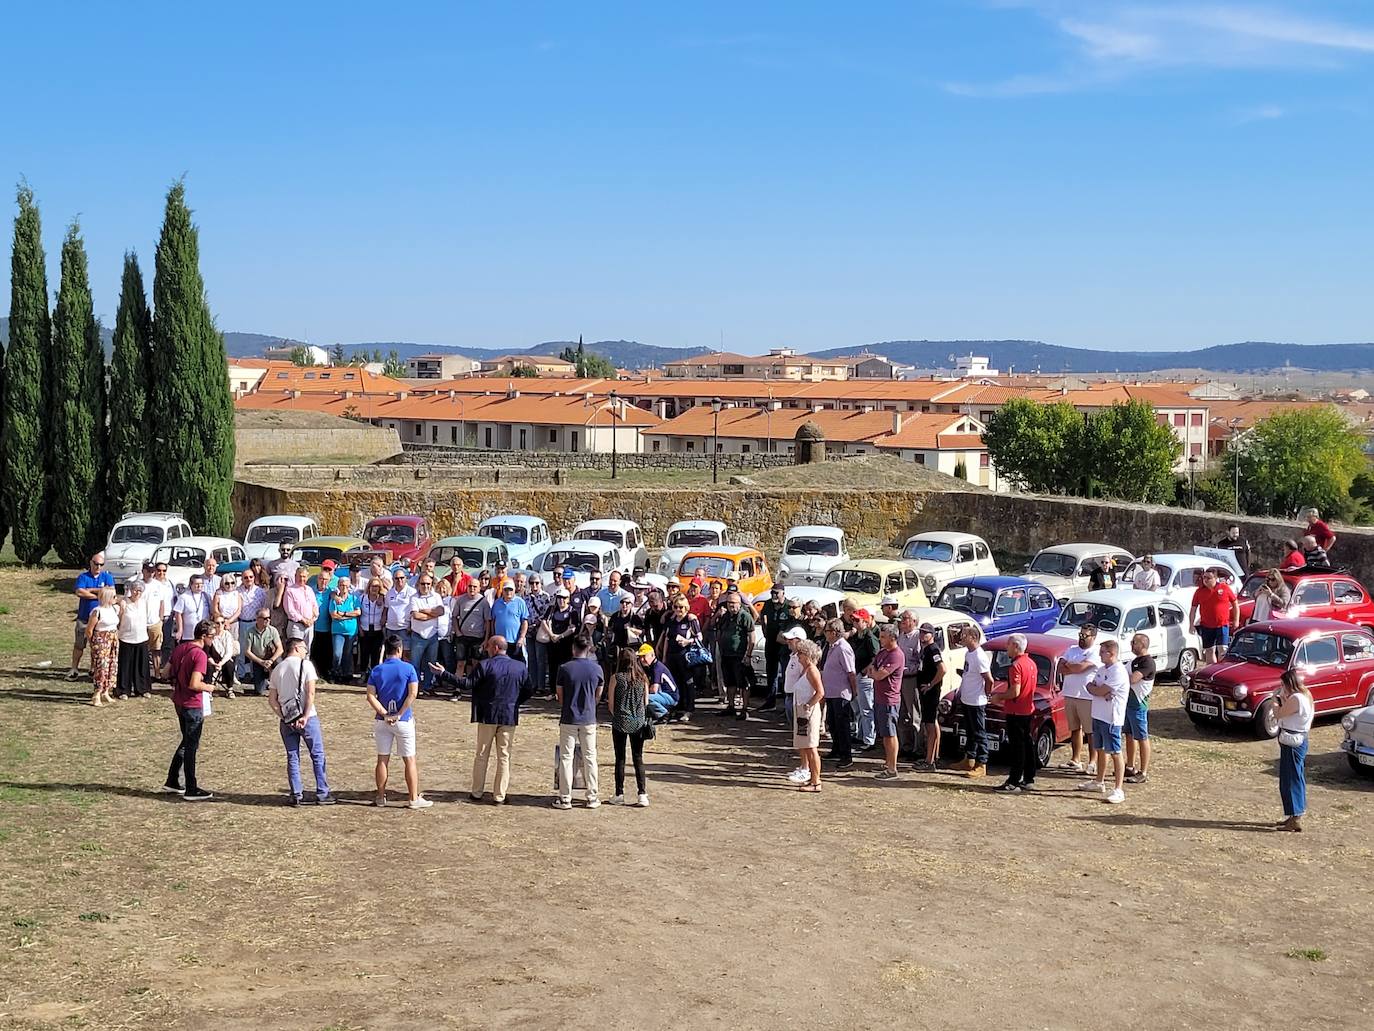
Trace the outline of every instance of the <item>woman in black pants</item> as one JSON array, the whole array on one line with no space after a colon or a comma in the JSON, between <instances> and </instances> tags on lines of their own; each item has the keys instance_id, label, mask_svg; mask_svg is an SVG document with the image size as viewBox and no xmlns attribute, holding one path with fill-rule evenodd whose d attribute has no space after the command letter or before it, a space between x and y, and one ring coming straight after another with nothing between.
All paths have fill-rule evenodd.
<instances>
[{"instance_id":1,"label":"woman in black pants","mask_svg":"<svg viewBox=\"0 0 1374 1031\"><path fill-rule=\"evenodd\" d=\"M358 626L358 661L354 671L364 678L381 662L385 631L385 591L382 578L375 576L370 579L360 607L362 613Z\"/></svg>"},{"instance_id":2,"label":"woman in black pants","mask_svg":"<svg viewBox=\"0 0 1374 1031\"><path fill-rule=\"evenodd\" d=\"M690 613L689 605L686 597L679 597L674 604L672 612L665 626L664 647L665 661L680 691L679 711L680 717L684 722L690 722L690 714L695 711L696 684L699 668L690 667L686 660L686 653L689 647L702 642L702 631L697 618Z\"/></svg>"},{"instance_id":3,"label":"woman in black pants","mask_svg":"<svg viewBox=\"0 0 1374 1031\"><path fill-rule=\"evenodd\" d=\"M611 800L612 804L625 804L624 793L626 746L628 741L634 767L637 791L637 806L646 808L649 803L643 757L644 734L648 725L647 704L649 689L647 677L633 649L623 648L618 651L618 668L611 682L607 703L611 720L615 762L615 795Z\"/></svg>"}]
</instances>

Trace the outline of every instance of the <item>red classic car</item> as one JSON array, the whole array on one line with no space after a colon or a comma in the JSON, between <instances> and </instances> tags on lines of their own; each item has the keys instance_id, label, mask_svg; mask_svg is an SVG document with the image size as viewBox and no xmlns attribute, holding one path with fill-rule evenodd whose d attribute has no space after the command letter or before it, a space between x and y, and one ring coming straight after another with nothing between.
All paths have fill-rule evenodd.
<instances>
[{"instance_id":1,"label":"red classic car","mask_svg":"<svg viewBox=\"0 0 1374 1031\"><path fill-rule=\"evenodd\" d=\"M1368 629L1329 619L1296 618L1249 624L1235 635L1223 659L1196 672L1183 690L1182 703L1193 723L1248 723L1261 739L1277 736L1276 700L1271 697L1278 687L1281 675L1287 668L1301 671L1314 699L1317 715L1341 712L1374 703L1374 635Z\"/></svg>"},{"instance_id":2,"label":"red classic car","mask_svg":"<svg viewBox=\"0 0 1374 1031\"><path fill-rule=\"evenodd\" d=\"M387 515L370 519L365 526L362 535L374 551L389 551L393 561L404 562L412 572L427 555L433 543L425 517L418 515Z\"/></svg>"},{"instance_id":3,"label":"red classic car","mask_svg":"<svg viewBox=\"0 0 1374 1031\"><path fill-rule=\"evenodd\" d=\"M1294 617L1337 620L1360 625L1374 631L1374 601L1360 582L1351 575L1341 572L1299 572L1283 574L1283 578L1293 597L1285 614ZM1254 609L1256 589L1263 583L1263 573L1248 576L1239 596L1243 621L1250 619Z\"/></svg>"},{"instance_id":4,"label":"red classic car","mask_svg":"<svg viewBox=\"0 0 1374 1031\"><path fill-rule=\"evenodd\" d=\"M1035 713L1032 719L1032 734L1039 766L1048 766L1053 749L1070 738L1062 691L1062 676L1058 667L1064 652L1077 642L1071 639L1043 634L1027 634L1027 653L1034 661L1037 671ZM942 698L941 710L942 751L947 749L950 755L961 752L966 744L958 689ZM991 672L997 688L1005 687L1010 660L1006 648L1008 636L988 640L985 646L991 657ZM990 753L1000 753L1006 746L1005 718L1001 705L993 703L986 708L986 722Z\"/></svg>"}]
</instances>

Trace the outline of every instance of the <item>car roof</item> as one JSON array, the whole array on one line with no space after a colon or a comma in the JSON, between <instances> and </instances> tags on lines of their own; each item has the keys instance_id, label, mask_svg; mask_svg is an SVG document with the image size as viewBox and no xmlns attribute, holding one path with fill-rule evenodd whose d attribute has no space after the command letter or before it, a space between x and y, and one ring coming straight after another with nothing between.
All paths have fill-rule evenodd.
<instances>
[{"instance_id":1,"label":"car roof","mask_svg":"<svg viewBox=\"0 0 1374 1031\"><path fill-rule=\"evenodd\" d=\"M814 525L809 524L790 527L785 536L788 537L797 536L844 537L843 529L835 526L825 525Z\"/></svg>"},{"instance_id":2,"label":"car roof","mask_svg":"<svg viewBox=\"0 0 1374 1031\"><path fill-rule=\"evenodd\" d=\"M1076 645L1076 640L1065 636L1037 633L1029 633L1022 635L1026 638L1028 652L1054 657L1062 655L1068 648ZM1011 635L1007 634L988 639L985 646L991 650L1005 650L1007 642Z\"/></svg>"},{"instance_id":3,"label":"car roof","mask_svg":"<svg viewBox=\"0 0 1374 1031\"><path fill-rule=\"evenodd\" d=\"M956 610L936 607L903 606L901 612L910 611L919 623L927 622L939 626L945 626L955 622L966 623L977 626L976 620L968 613Z\"/></svg>"},{"instance_id":4,"label":"car roof","mask_svg":"<svg viewBox=\"0 0 1374 1031\"><path fill-rule=\"evenodd\" d=\"M1169 595L1152 591L1142 591L1131 588L1116 588L1087 592L1070 599L1070 603L1082 601L1114 605L1123 608L1129 608L1142 602L1166 603L1171 600Z\"/></svg>"},{"instance_id":5,"label":"car roof","mask_svg":"<svg viewBox=\"0 0 1374 1031\"><path fill-rule=\"evenodd\" d=\"M505 514L488 517L482 520L480 525L497 524L505 524L528 527L546 523L543 518L531 515L511 514Z\"/></svg>"},{"instance_id":6,"label":"car roof","mask_svg":"<svg viewBox=\"0 0 1374 1031\"><path fill-rule=\"evenodd\" d=\"M116 526L126 523L153 523L157 524L164 523L168 524L185 522L185 517L181 513L151 511L149 512L133 512L127 513L117 521Z\"/></svg>"},{"instance_id":7,"label":"car roof","mask_svg":"<svg viewBox=\"0 0 1374 1031\"><path fill-rule=\"evenodd\" d=\"M897 570L905 570L910 568L907 563L901 561L889 559L851 559L831 567L830 572L838 570L860 570L885 573Z\"/></svg>"},{"instance_id":8,"label":"car roof","mask_svg":"<svg viewBox=\"0 0 1374 1031\"><path fill-rule=\"evenodd\" d=\"M582 521L574 529L574 533L578 530L583 528L624 529L630 527L638 527L637 523L633 520L614 518L600 518Z\"/></svg>"},{"instance_id":9,"label":"car roof","mask_svg":"<svg viewBox=\"0 0 1374 1031\"><path fill-rule=\"evenodd\" d=\"M1103 552L1114 552L1131 553L1129 549L1108 544L1096 543L1083 543L1079 542L1053 545L1042 549L1037 554L1044 552L1066 554L1082 557Z\"/></svg>"},{"instance_id":10,"label":"car roof","mask_svg":"<svg viewBox=\"0 0 1374 1031\"><path fill-rule=\"evenodd\" d=\"M1010 588L1019 587L1023 588L1036 587L1047 590L1041 582L1024 577L1005 575L980 575L982 576L963 577L950 581L944 586L970 586L983 588L995 591Z\"/></svg>"},{"instance_id":11,"label":"car roof","mask_svg":"<svg viewBox=\"0 0 1374 1031\"><path fill-rule=\"evenodd\" d=\"M925 531L913 535L907 538L906 543L916 540L927 540L944 543L964 543L974 541L986 543L981 537L967 533L951 531Z\"/></svg>"},{"instance_id":12,"label":"car roof","mask_svg":"<svg viewBox=\"0 0 1374 1031\"><path fill-rule=\"evenodd\" d=\"M776 584L773 586L784 586L784 598L798 600L804 603L809 600L814 601L822 607L828 604L840 604L847 596L844 592L828 588L798 585L789 586ZM754 598L754 602L760 602L768 599L772 589L758 593Z\"/></svg>"},{"instance_id":13,"label":"car roof","mask_svg":"<svg viewBox=\"0 0 1374 1031\"><path fill-rule=\"evenodd\" d=\"M672 523L668 528L668 533L680 529L705 529L722 530L729 529L725 521L715 520L699 520L683 520Z\"/></svg>"},{"instance_id":14,"label":"car roof","mask_svg":"<svg viewBox=\"0 0 1374 1031\"><path fill-rule=\"evenodd\" d=\"M435 547L475 544L485 547L503 544L498 539L483 535L457 535L442 538L435 542Z\"/></svg>"},{"instance_id":15,"label":"car roof","mask_svg":"<svg viewBox=\"0 0 1374 1031\"><path fill-rule=\"evenodd\" d=\"M1302 638L1312 634L1362 630L1365 628L1343 621L1315 618L1293 618L1254 623L1249 624L1242 629L1263 631L1279 636L1292 639Z\"/></svg>"},{"instance_id":16,"label":"car roof","mask_svg":"<svg viewBox=\"0 0 1374 1031\"><path fill-rule=\"evenodd\" d=\"M1359 581L1353 574L1345 570L1334 570L1327 570L1307 572L1294 571L1282 573L1283 578L1296 583L1300 581L1327 578L1336 578ZM1246 576L1262 575L1265 570L1256 570Z\"/></svg>"},{"instance_id":17,"label":"car roof","mask_svg":"<svg viewBox=\"0 0 1374 1031\"><path fill-rule=\"evenodd\" d=\"M1157 564L1161 562L1174 568L1228 568L1226 563L1221 560L1195 554L1150 552L1145 554L1150 555ZM1137 562L1145 556L1136 557Z\"/></svg>"},{"instance_id":18,"label":"car roof","mask_svg":"<svg viewBox=\"0 0 1374 1031\"><path fill-rule=\"evenodd\" d=\"M741 546L721 546L719 547L712 547L692 548L684 553L683 562L694 556L731 558L752 557L762 554L757 548Z\"/></svg>"},{"instance_id":19,"label":"car roof","mask_svg":"<svg viewBox=\"0 0 1374 1031\"><path fill-rule=\"evenodd\" d=\"M562 550L569 551L581 551L588 552L614 549L618 550L617 546L609 542L592 539L573 539L569 538L552 543L549 548L549 552Z\"/></svg>"},{"instance_id":20,"label":"car roof","mask_svg":"<svg viewBox=\"0 0 1374 1031\"><path fill-rule=\"evenodd\" d=\"M390 514L377 516L369 519L366 525L395 523L393 524L413 525L424 521L424 516L413 514Z\"/></svg>"},{"instance_id":21,"label":"car roof","mask_svg":"<svg viewBox=\"0 0 1374 1031\"><path fill-rule=\"evenodd\" d=\"M285 526L300 527L317 524L318 520L314 517L290 514L281 514L263 516L255 519L249 524L250 528L262 524L272 524Z\"/></svg>"},{"instance_id":22,"label":"car roof","mask_svg":"<svg viewBox=\"0 0 1374 1031\"><path fill-rule=\"evenodd\" d=\"M357 546L372 547L364 538L339 535L328 535L305 538L295 543L294 547L298 548L314 546L335 546L346 545L345 550L349 547Z\"/></svg>"},{"instance_id":23,"label":"car roof","mask_svg":"<svg viewBox=\"0 0 1374 1031\"><path fill-rule=\"evenodd\" d=\"M164 543L161 547L196 546L206 548L229 546L237 546L241 547L241 543L229 538L206 536L188 536Z\"/></svg>"}]
</instances>

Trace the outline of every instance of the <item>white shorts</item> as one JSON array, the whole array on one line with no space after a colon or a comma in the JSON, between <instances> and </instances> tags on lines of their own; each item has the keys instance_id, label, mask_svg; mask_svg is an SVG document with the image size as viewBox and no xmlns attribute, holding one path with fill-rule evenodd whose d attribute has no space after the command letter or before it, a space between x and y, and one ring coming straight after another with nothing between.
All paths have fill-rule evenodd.
<instances>
[{"instance_id":1,"label":"white shorts","mask_svg":"<svg viewBox=\"0 0 1374 1031\"><path fill-rule=\"evenodd\" d=\"M374 721L374 735L378 756L388 756L394 754L402 758L416 756L416 742L414 719L399 721L393 725L379 719Z\"/></svg>"}]
</instances>

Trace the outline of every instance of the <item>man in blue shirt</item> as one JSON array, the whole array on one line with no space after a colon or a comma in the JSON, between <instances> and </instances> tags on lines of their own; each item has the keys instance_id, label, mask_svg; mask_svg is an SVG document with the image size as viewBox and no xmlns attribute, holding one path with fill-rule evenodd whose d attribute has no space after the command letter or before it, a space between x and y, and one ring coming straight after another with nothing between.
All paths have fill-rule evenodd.
<instances>
[{"instance_id":1,"label":"man in blue shirt","mask_svg":"<svg viewBox=\"0 0 1374 1031\"><path fill-rule=\"evenodd\" d=\"M397 634L391 634L385 641L383 662L374 668L368 679L367 700L375 714L374 733L377 749L375 774L377 792L373 805L385 806L389 763L393 751L402 758L410 808L423 809L432 806L432 802L422 797L419 791L413 706L418 693L419 679L414 666L402 659L403 642Z\"/></svg>"},{"instance_id":2,"label":"man in blue shirt","mask_svg":"<svg viewBox=\"0 0 1374 1031\"><path fill-rule=\"evenodd\" d=\"M634 596L632 592L626 590L621 586L622 576L620 570L612 570L608 577L608 584L597 593L601 603L602 613L613 614L619 611L621 597L627 597L633 600Z\"/></svg>"},{"instance_id":3,"label":"man in blue shirt","mask_svg":"<svg viewBox=\"0 0 1374 1031\"><path fill-rule=\"evenodd\" d=\"M487 637L499 636L508 643L510 657L521 662L525 661L525 639L529 621L529 609L525 600L516 595L514 582L508 577L503 584L498 598L492 603L487 628Z\"/></svg>"},{"instance_id":4,"label":"man in blue shirt","mask_svg":"<svg viewBox=\"0 0 1374 1031\"><path fill-rule=\"evenodd\" d=\"M556 680L556 695L560 705L559 796L551 803L555 809L571 810L574 751L580 746L582 753L582 767L586 788L586 804L589 809L599 808L596 745L596 707L603 691L604 679L602 668L596 659L593 642L585 630L573 637L572 652L573 658L560 666Z\"/></svg>"},{"instance_id":5,"label":"man in blue shirt","mask_svg":"<svg viewBox=\"0 0 1374 1031\"><path fill-rule=\"evenodd\" d=\"M88 570L78 575L75 585L75 593L78 603L71 663L68 673L68 680L75 680L78 675L78 669L86 644L85 630L91 611L98 605L98 592L102 587L115 585L112 575L104 569L104 551L95 554L91 557Z\"/></svg>"},{"instance_id":6,"label":"man in blue shirt","mask_svg":"<svg viewBox=\"0 0 1374 1031\"><path fill-rule=\"evenodd\" d=\"M678 705L680 697L679 689L666 665L659 661L654 647L649 644L644 644L639 647L637 654L649 684L648 708L650 716L656 721L663 721L670 711Z\"/></svg>"}]
</instances>

